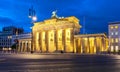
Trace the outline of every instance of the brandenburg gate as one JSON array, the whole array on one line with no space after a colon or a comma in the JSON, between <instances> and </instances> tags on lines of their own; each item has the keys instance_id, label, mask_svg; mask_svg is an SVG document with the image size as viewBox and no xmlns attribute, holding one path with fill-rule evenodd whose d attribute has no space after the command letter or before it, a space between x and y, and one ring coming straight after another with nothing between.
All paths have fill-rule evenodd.
<instances>
[{"instance_id":1,"label":"brandenburg gate","mask_svg":"<svg viewBox=\"0 0 120 72\"><path fill-rule=\"evenodd\" d=\"M73 16L65 18L61 17L57 17L57 16L54 12L51 18L52 19L45 20L42 22L38 22L34 23L33 30L32 28L33 32L33 37L32 42L33 40L33 46L32 44L33 51L38 52L57 52L61 51L66 52L74 52L75 47L74 46L74 34L79 34L79 32L81 27L79 23L79 20L75 17Z\"/></svg>"}]
</instances>

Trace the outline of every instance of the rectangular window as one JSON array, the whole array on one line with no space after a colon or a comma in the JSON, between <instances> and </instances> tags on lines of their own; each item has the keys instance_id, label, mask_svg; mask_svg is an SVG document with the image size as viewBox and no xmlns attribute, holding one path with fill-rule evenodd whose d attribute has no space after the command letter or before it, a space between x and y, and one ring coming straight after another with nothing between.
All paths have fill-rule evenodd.
<instances>
[{"instance_id":1,"label":"rectangular window","mask_svg":"<svg viewBox=\"0 0 120 72\"><path fill-rule=\"evenodd\" d=\"M114 50L113 46L111 46L111 52L115 51Z\"/></svg>"},{"instance_id":2,"label":"rectangular window","mask_svg":"<svg viewBox=\"0 0 120 72\"><path fill-rule=\"evenodd\" d=\"M113 26L109 27L112 29L113 29Z\"/></svg>"},{"instance_id":3,"label":"rectangular window","mask_svg":"<svg viewBox=\"0 0 120 72\"><path fill-rule=\"evenodd\" d=\"M111 35L113 35L113 32L111 32Z\"/></svg>"},{"instance_id":4,"label":"rectangular window","mask_svg":"<svg viewBox=\"0 0 120 72\"><path fill-rule=\"evenodd\" d=\"M115 35L118 35L118 32L115 32Z\"/></svg>"},{"instance_id":5,"label":"rectangular window","mask_svg":"<svg viewBox=\"0 0 120 72\"><path fill-rule=\"evenodd\" d=\"M111 39L111 43L114 43L114 39L112 37Z\"/></svg>"},{"instance_id":6,"label":"rectangular window","mask_svg":"<svg viewBox=\"0 0 120 72\"><path fill-rule=\"evenodd\" d=\"M116 29L118 29L118 26L115 26Z\"/></svg>"},{"instance_id":7,"label":"rectangular window","mask_svg":"<svg viewBox=\"0 0 120 72\"><path fill-rule=\"evenodd\" d=\"M118 38L115 39L116 43L118 43Z\"/></svg>"},{"instance_id":8,"label":"rectangular window","mask_svg":"<svg viewBox=\"0 0 120 72\"><path fill-rule=\"evenodd\" d=\"M115 52L118 52L118 46L115 47Z\"/></svg>"}]
</instances>

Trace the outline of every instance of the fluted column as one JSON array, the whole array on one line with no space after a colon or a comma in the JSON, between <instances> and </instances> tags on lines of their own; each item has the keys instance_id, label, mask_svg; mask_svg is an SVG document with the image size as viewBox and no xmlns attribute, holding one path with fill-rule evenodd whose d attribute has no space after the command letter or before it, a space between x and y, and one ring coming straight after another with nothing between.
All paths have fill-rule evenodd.
<instances>
[{"instance_id":1,"label":"fluted column","mask_svg":"<svg viewBox=\"0 0 120 72\"><path fill-rule=\"evenodd\" d=\"M56 31L56 47L57 51L59 51L63 50L63 31L64 30L60 29Z\"/></svg>"},{"instance_id":2,"label":"fluted column","mask_svg":"<svg viewBox=\"0 0 120 72\"><path fill-rule=\"evenodd\" d=\"M38 39L39 45L39 52L42 52L42 36L41 38L42 31L39 31L39 41Z\"/></svg>"},{"instance_id":3,"label":"fluted column","mask_svg":"<svg viewBox=\"0 0 120 72\"><path fill-rule=\"evenodd\" d=\"M80 43L80 47L81 53L84 53L85 51L83 38L81 36Z\"/></svg>"},{"instance_id":4,"label":"fluted column","mask_svg":"<svg viewBox=\"0 0 120 72\"><path fill-rule=\"evenodd\" d=\"M25 49L25 45L23 40L22 45L22 51L23 53Z\"/></svg>"},{"instance_id":5,"label":"fluted column","mask_svg":"<svg viewBox=\"0 0 120 72\"><path fill-rule=\"evenodd\" d=\"M57 49L55 49L54 40L54 30L50 30L48 33L48 50L49 52L53 52Z\"/></svg>"},{"instance_id":6,"label":"fluted column","mask_svg":"<svg viewBox=\"0 0 120 72\"><path fill-rule=\"evenodd\" d=\"M100 52L102 52L102 38L100 36Z\"/></svg>"},{"instance_id":7,"label":"fluted column","mask_svg":"<svg viewBox=\"0 0 120 72\"><path fill-rule=\"evenodd\" d=\"M36 32L35 41L35 45L36 43L35 47L35 51L40 52L39 39L39 32Z\"/></svg>"},{"instance_id":8,"label":"fluted column","mask_svg":"<svg viewBox=\"0 0 120 72\"><path fill-rule=\"evenodd\" d=\"M89 52L87 53L90 53L90 42L89 37L87 37L88 39L88 48Z\"/></svg>"},{"instance_id":9,"label":"fluted column","mask_svg":"<svg viewBox=\"0 0 120 72\"><path fill-rule=\"evenodd\" d=\"M29 44L29 40L28 39L27 46L27 52L30 52Z\"/></svg>"},{"instance_id":10,"label":"fluted column","mask_svg":"<svg viewBox=\"0 0 120 72\"><path fill-rule=\"evenodd\" d=\"M97 44L96 46L97 40L96 42L96 37L94 37L94 53L96 53L97 49Z\"/></svg>"},{"instance_id":11,"label":"fluted column","mask_svg":"<svg viewBox=\"0 0 120 72\"><path fill-rule=\"evenodd\" d=\"M65 42L65 29L63 29L62 32L62 39L63 51L65 52L66 49L65 48L66 43Z\"/></svg>"},{"instance_id":12,"label":"fluted column","mask_svg":"<svg viewBox=\"0 0 120 72\"><path fill-rule=\"evenodd\" d=\"M40 39L41 50L42 52L46 52L47 48L46 50L47 46L46 48L47 42L46 43L47 39L47 35L46 37L47 33L48 32L42 31L41 34L41 41Z\"/></svg>"},{"instance_id":13,"label":"fluted column","mask_svg":"<svg viewBox=\"0 0 120 72\"><path fill-rule=\"evenodd\" d=\"M101 40L102 44L102 51L104 51L104 47L105 49L104 44L104 38L102 36L102 42Z\"/></svg>"},{"instance_id":14,"label":"fluted column","mask_svg":"<svg viewBox=\"0 0 120 72\"><path fill-rule=\"evenodd\" d=\"M88 54L90 50L89 47L89 38L87 36L87 42L86 40L87 44L86 45L87 52Z\"/></svg>"},{"instance_id":15,"label":"fluted column","mask_svg":"<svg viewBox=\"0 0 120 72\"><path fill-rule=\"evenodd\" d=\"M46 48L46 52L48 52L48 48L49 44L48 41L49 43L49 37L48 39L49 35L47 30L45 33L45 40Z\"/></svg>"},{"instance_id":16,"label":"fluted column","mask_svg":"<svg viewBox=\"0 0 120 72\"><path fill-rule=\"evenodd\" d=\"M27 50L27 42L25 40L24 46L25 44L24 48L24 52L28 51Z\"/></svg>"},{"instance_id":17,"label":"fluted column","mask_svg":"<svg viewBox=\"0 0 120 72\"><path fill-rule=\"evenodd\" d=\"M25 51L24 50L24 45L22 40L22 43L21 52Z\"/></svg>"},{"instance_id":18,"label":"fluted column","mask_svg":"<svg viewBox=\"0 0 120 72\"><path fill-rule=\"evenodd\" d=\"M21 45L21 41L19 39L18 50L16 51L20 52Z\"/></svg>"},{"instance_id":19,"label":"fluted column","mask_svg":"<svg viewBox=\"0 0 120 72\"><path fill-rule=\"evenodd\" d=\"M74 41L72 38L72 34L71 31L72 29L71 28L67 28L66 30L65 28L65 51L68 52L73 52L73 44L71 44L73 40Z\"/></svg>"},{"instance_id":20,"label":"fluted column","mask_svg":"<svg viewBox=\"0 0 120 72\"><path fill-rule=\"evenodd\" d=\"M54 32L54 42L56 50L57 52L58 50L58 42L57 35L58 37L57 33L58 33L56 29Z\"/></svg>"}]
</instances>

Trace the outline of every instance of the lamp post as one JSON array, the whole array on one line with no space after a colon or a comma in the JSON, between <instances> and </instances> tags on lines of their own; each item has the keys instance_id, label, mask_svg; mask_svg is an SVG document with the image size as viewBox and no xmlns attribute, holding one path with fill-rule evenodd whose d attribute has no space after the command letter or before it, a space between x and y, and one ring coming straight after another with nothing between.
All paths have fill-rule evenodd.
<instances>
[{"instance_id":1,"label":"lamp post","mask_svg":"<svg viewBox=\"0 0 120 72\"><path fill-rule=\"evenodd\" d=\"M32 22L31 23L31 28L30 26L31 30L31 53L33 53L33 34L32 29L32 25L37 19L35 10L33 9L33 5L29 10L29 18L30 18Z\"/></svg>"}]
</instances>

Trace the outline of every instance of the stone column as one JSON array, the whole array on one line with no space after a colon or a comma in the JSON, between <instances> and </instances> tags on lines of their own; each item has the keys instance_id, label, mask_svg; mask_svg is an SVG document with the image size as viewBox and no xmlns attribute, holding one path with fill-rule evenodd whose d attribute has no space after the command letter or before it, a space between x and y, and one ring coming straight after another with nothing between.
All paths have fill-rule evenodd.
<instances>
[{"instance_id":1,"label":"stone column","mask_svg":"<svg viewBox=\"0 0 120 72\"><path fill-rule=\"evenodd\" d=\"M35 42L36 46L35 47L35 51L40 52L40 48L39 45L40 47L39 42L39 32L36 33Z\"/></svg>"},{"instance_id":2,"label":"stone column","mask_svg":"<svg viewBox=\"0 0 120 72\"><path fill-rule=\"evenodd\" d=\"M28 52L32 51L31 50L31 47L30 49L31 45L29 40L28 42Z\"/></svg>"},{"instance_id":3,"label":"stone column","mask_svg":"<svg viewBox=\"0 0 120 72\"><path fill-rule=\"evenodd\" d=\"M28 51L27 50L27 42L25 40L24 46L25 44L24 48L24 52Z\"/></svg>"},{"instance_id":4,"label":"stone column","mask_svg":"<svg viewBox=\"0 0 120 72\"><path fill-rule=\"evenodd\" d=\"M73 40L71 39L72 35L71 32L71 28L67 28L69 29L65 29L65 51L68 52L73 52L73 45L71 45L71 44Z\"/></svg>"},{"instance_id":5,"label":"stone column","mask_svg":"<svg viewBox=\"0 0 120 72\"><path fill-rule=\"evenodd\" d=\"M87 52L88 54L89 52L89 40L87 36L86 46Z\"/></svg>"},{"instance_id":6,"label":"stone column","mask_svg":"<svg viewBox=\"0 0 120 72\"><path fill-rule=\"evenodd\" d=\"M96 42L97 44L96 38L95 36L94 39L94 51L96 54L97 50L97 45Z\"/></svg>"},{"instance_id":7,"label":"stone column","mask_svg":"<svg viewBox=\"0 0 120 72\"><path fill-rule=\"evenodd\" d=\"M102 38L100 36L100 52L102 52Z\"/></svg>"},{"instance_id":8,"label":"stone column","mask_svg":"<svg viewBox=\"0 0 120 72\"><path fill-rule=\"evenodd\" d=\"M56 47L57 51L59 51L63 50L63 31L64 30L60 29L58 31L57 29L56 36Z\"/></svg>"},{"instance_id":9,"label":"stone column","mask_svg":"<svg viewBox=\"0 0 120 72\"><path fill-rule=\"evenodd\" d=\"M39 44L38 42L39 46L39 52L42 52L41 41L41 33L43 32L39 31L39 39L38 40Z\"/></svg>"},{"instance_id":10,"label":"stone column","mask_svg":"<svg viewBox=\"0 0 120 72\"><path fill-rule=\"evenodd\" d=\"M21 46L21 41L19 40L18 50L16 51L20 52Z\"/></svg>"},{"instance_id":11,"label":"stone column","mask_svg":"<svg viewBox=\"0 0 120 72\"><path fill-rule=\"evenodd\" d=\"M76 39L74 37L74 43L73 47L74 49L74 53L77 53L77 48L76 43Z\"/></svg>"},{"instance_id":12,"label":"stone column","mask_svg":"<svg viewBox=\"0 0 120 72\"><path fill-rule=\"evenodd\" d=\"M90 42L89 37L87 37L88 41L88 48L89 52L87 53L90 53Z\"/></svg>"},{"instance_id":13,"label":"stone column","mask_svg":"<svg viewBox=\"0 0 120 72\"><path fill-rule=\"evenodd\" d=\"M58 42L57 35L57 30L55 30L54 33L54 42L56 50L57 51L58 51L58 47L57 44L58 46L57 40Z\"/></svg>"},{"instance_id":14,"label":"stone column","mask_svg":"<svg viewBox=\"0 0 120 72\"><path fill-rule=\"evenodd\" d=\"M41 42L41 48L42 52L46 52L47 48L46 50L47 46L47 32L43 31L41 33L41 39L40 44Z\"/></svg>"},{"instance_id":15,"label":"stone column","mask_svg":"<svg viewBox=\"0 0 120 72\"><path fill-rule=\"evenodd\" d=\"M24 48L23 44L23 40L21 43L22 43L21 50L22 53L24 50L23 46Z\"/></svg>"},{"instance_id":16,"label":"stone column","mask_svg":"<svg viewBox=\"0 0 120 72\"><path fill-rule=\"evenodd\" d=\"M22 45L22 51L23 53L25 49L25 45L23 40Z\"/></svg>"},{"instance_id":17,"label":"stone column","mask_svg":"<svg viewBox=\"0 0 120 72\"><path fill-rule=\"evenodd\" d=\"M64 51L67 52L67 46L66 43L67 45L66 33L66 28L64 31Z\"/></svg>"},{"instance_id":18,"label":"stone column","mask_svg":"<svg viewBox=\"0 0 120 72\"><path fill-rule=\"evenodd\" d=\"M49 44L49 37L48 39L49 35L48 33L50 32L47 31L45 32L45 36L46 40L45 38L46 48L46 52L48 52Z\"/></svg>"},{"instance_id":19,"label":"stone column","mask_svg":"<svg viewBox=\"0 0 120 72\"><path fill-rule=\"evenodd\" d=\"M50 52L54 52L55 51L54 40L54 30L50 30L48 34L48 51Z\"/></svg>"},{"instance_id":20,"label":"stone column","mask_svg":"<svg viewBox=\"0 0 120 72\"><path fill-rule=\"evenodd\" d=\"M84 44L82 36L80 41L81 41L80 45L81 43L81 53L84 53L85 52L84 48Z\"/></svg>"},{"instance_id":21,"label":"stone column","mask_svg":"<svg viewBox=\"0 0 120 72\"><path fill-rule=\"evenodd\" d=\"M65 48L66 43L65 42L65 28L62 32L62 39L63 51L65 52L66 49Z\"/></svg>"},{"instance_id":22,"label":"stone column","mask_svg":"<svg viewBox=\"0 0 120 72\"><path fill-rule=\"evenodd\" d=\"M105 47L104 46L105 41L104 43L104 38L102 36L102 50L103 52Z\"/></svg>"}]
</instances>

